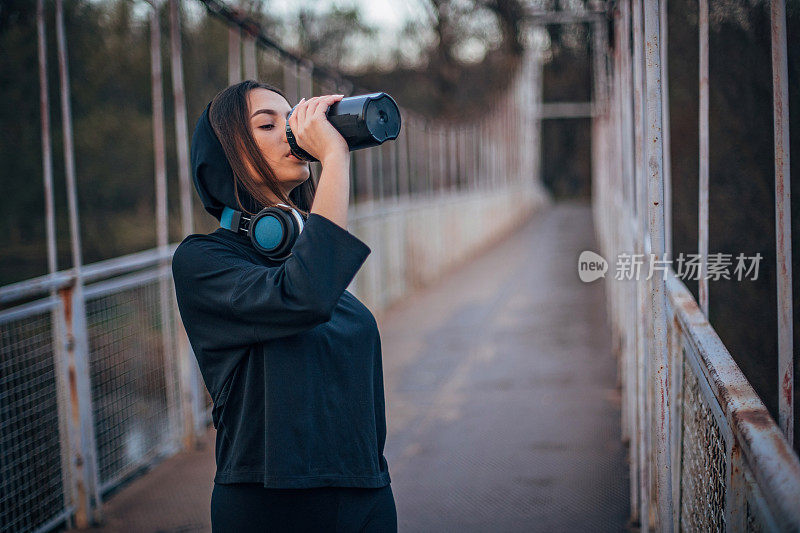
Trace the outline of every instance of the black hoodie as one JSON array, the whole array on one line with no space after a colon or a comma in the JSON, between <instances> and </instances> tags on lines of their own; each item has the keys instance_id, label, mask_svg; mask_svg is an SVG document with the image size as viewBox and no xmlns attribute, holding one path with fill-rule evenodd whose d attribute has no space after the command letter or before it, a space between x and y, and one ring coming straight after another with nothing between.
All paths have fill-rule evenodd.
<instances>
[{"instance_id":1,"label":"black hoodie","mask_svg":"<svg viewBox=\"0 0 800 533\"><path fill-rule=\"evenodd\" d=\"M273 261L256 252L248 238L221 227L210 234L194 234L185 238L175 251L172 267L180 314L207 388L213 400L212 420L216 430L216 483L257 482L271 488L305 488L325 486L382 487L391 482L383 452L386 430L380 334L372 313L346 289L372 250L354 235L321 215L311 213L287 260ZM234 199L232 172L205 110L195 128L191 147L194 184L206 209L219 220L223 206L239 209ZM243 188L239 197L248 209L257 211L259 206Z\"/></svg>"}]
</instances>

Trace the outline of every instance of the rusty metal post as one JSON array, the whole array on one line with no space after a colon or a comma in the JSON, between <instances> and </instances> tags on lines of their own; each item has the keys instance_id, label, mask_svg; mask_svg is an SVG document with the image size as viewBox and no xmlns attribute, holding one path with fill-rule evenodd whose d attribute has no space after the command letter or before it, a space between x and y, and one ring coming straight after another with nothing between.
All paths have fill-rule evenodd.
<instances>
[{"instance_id":1,"label":"rusty metal post","mask_svg":"<svg viewBox=\"0 0 800 533\"><path fill-rule=\"evenodd\" d=\"M422 183L424 171L423 135L422 118L415 118L413 124L414 128L410 133L407 139L408 143L410 174L410 186L415 195L424 195L424 189Z\"/></svg>"},{"instance_id":2,"label":"rusty metal post","mask_svg":"<svg viewBox=\"0 0 800 533\"><path fill-rule=\"evenodd\" d=\"M440 140L441 136L440 131L440 126L431 128L431 150L432 172L431 170L432 186L433 190L438 194L442 194L442 178L443 174L442 169L444 160L442 152L442 146Z\"/></svg>"},{"instance_id":3,"label":"rusty metal post","mask_svg":"<svg viewBox=\"0 0 800 533\"><path fill-rule=\"evenodd\" d=\"M284 63L283 71L284 85L284 91L291 106L297 104L299 99L298 94L298 67L296 63L288 61Z\"/></svg>"},{"instance_id":4,"label":"rusty metal post","mask_svg":"<svg viewBox=\"0 0 800 533\"><path fill-rule=\"evenodd\" d=\"M520 140L527 138L520 127L520 118L519 111L526 102L522 101L520 94L522 84L518 75L515 80L514 89L511 95L511 103L509 106L509 116L512 126L512 142L514 138ZM521 174L523 154L518 149L514 149L514 143L508 147L512 156L513 166L513 183L518 186L521 181Z\"/></svg>"},{"instance_id":5,"label":"rusty metal post","mask_svg":"<svg viewBox=\"0 0 800 533\"><path fill-rule=\"evenodd\" d=\"M502 188L504 182L501 152L503 144L505 140L503 136L504 133L500 123L502 119L501 113L502 107L502 103L497 101L491 114L492 120L492 159L494 168L495 176L493 187L496 190Z\"/></svg>"},{"instance_id":6,"label":"rusty metal post","mask_svg":"<svg viewBox=\"0 0 800 533\"><path fill-rule=\"evenodd\" d=\"M408 198L412 196L415 191L415 184L417 173L417 161L419 155L417 151L415 142L419 136L416 130L414 117L409 117L404 123L401 129L401 138L403 149L402 154L402 161L404 161L405 167L403 174Z\"/></svg>"},{"instance_id":7,"label":"rusty metal post","mask_svg":"<svg viewBox=\"0 0 800 533\"><path fill-rule=\"evenodd\" d=\"M170 0L170 49L173 98L175 113L176 143L181 211L181 235L184 237L194 232L192 201L192 186L189 173L189 148L185 91L183 75L181 36L181 0ZM178 382L181 407L183 431L183 445L185 449L193 449L197 437L204 429L204 407L202 386L198 377L199 370L181 320L179 318L176 322L177 348L176 361L178 369ZM173 297L172 313L178 318L177 302Z\"/></svg>"},{"instance_id":8,"label":"rusty metal post","mask_svg":"<svg viewBox=\"0 0 800 533\"><path fill-rule=\"evenodd\" d=\"M476 182L476 190L481 190L489 180L490 175L489 160L489 149L488 145L489 133L489 121L484 118L481 122L478 133L478 137L476 141L478 144L478 152L477 156L478 160L479 170L478 178Z\"/></svg>"},{"instance_id":9,"label":"rusty metal post","mask_svg":"<svg viewBox=\"0 0 800 533\"><path fill-rule=\"evenodd\" d=\"M181 36L181 0L170 0L170 44L171 68L175 114L176 139L180 192L182 232L183 236L191 234L194 230L192 204L192 186L189 169L188 137L185 89L183 75Z\"/></svg>"},{"instance_id":10,"label":"rusty metal post","mask_svg":"<svg viewBox=\"0 0 800 533\"><path fill-rule=\"evenodd\" d=\"M37 43L40 90L41 137L42 147L43 183L44 189L48 263L48 274L52 275L57 272L57 249L55 227L55 214L53 184L52 148L48 90L46 33L44 7L44 0L37 0ZM69 507L76 491L73 490L73 470L71 466L71 456L70 436L79 433L78 427L72 423L69 379L65 338L65 325L62 306L53 306L51 314L52 340L54 355L55 378L57 383L57 400L63 493L63 504L65 508ZM50 289L51 300L58 301L58 293L56 289ZM70 515L68 527L74 527L73 519Z\"/></svg>"},{"instance_id":11,"label":"rusty metal post","mask_svg":"<svg viewBox=\"0 0 800 533\"><path fill-rule=\"evenodd\" d=\"M474 161L476 156L474 145L474 126L470 125L470 126L465 127L463 144L464 148L464 177L463 190L467 192L471 191L475 173L475 165Z\"/></svg>"},{"instance_id":12,"label":"rusty metal post","mask_svg":"<svg viewBox=\"0 0 800 533\"><path fill-rule=\"evenodd\" d=\"M477 145L476 155L478 172L476 176L475 189L480 190L488 180L489 174L488 143L488 131L489 125L488 120L484 118L479 125L475 141Z\"/></svg>"},{"instance_id":13,"label":"rusty metal post","mask_svg":"<svg viewBox=\"0 0 800 533\"><path fill-rule=\"evenodd\" d=\"M359 193L357 186L358 166L356 154L353 152L349 152L350 168L350 178L349 182L350 198L351 203L356 204L360 200ZM318 180L318 175L314 180Z\"/></svg>"},{"instance_id":14,"label":"rusty metal post","mask_svg":"<svg viewBox=\"0 0 800 533\"><path fill-rule=\"evenodd\" d=\"M476 141L477 137L476 132L476 127L474 124L467 127L465 143L465 153L467 154L466 167L466 176L465 191L473 191L476 182L477 170L477 151L478 147Z\"/></svg>"},{"instance_id":15,"label":"rusty metal post","mask_svg":"<svg viewBox=\"0 0 800 533\"><path fill-rule=\"evenodd\" d=\"M617 44L614 49L612 58L613 62L612 66L614 74L610 88L609 117L614 119L613 127L609 133L615 136L616 142L612 142L612 146L615 148L614 161L615 170L621 179L622 207L623 219L622 223L624 226L627 188L625 170L624 153L621 148L623 135L622 105L621 101L622 87L621 75L622 67L621 30L623 23L621 19L622 13L621 5L617 4L617 8L613 10L614 40ZM627 324L626 306L620 306L618 312L623 315L620 319L621 339L619 358L619 379L622 386L621 431L622 440L630 442L630 421L628 417L629 412L627 408L630 378L627 365L628 359L624 342L627 332L624 328ZM617 289L623 295L627 289L627 284ZM622 241L619 245L622 250L627 250ZM628 485L633 487L633 481ZM621 294L617 298L622 298Z\"/></svg>"},{"instance_id":16,"label":"rusty metal post","mask_svg":"<svg viewBox=\"0 0 800 533\"><path fill-rule=\"evenodd\" d=\"M592 68L593 74L593 99L592 108L594 114L602 114L606 99L605 89L606 89L602 75L604 71L603 63L602 38L601 34L604 24L604 20L598 20L591 25L592 39L592 52L593 64Z\"/></svg>"},{"instance_id":17,"label":"rusty metal post","mask_svg":"<svg viewBox=\"0 0 800 533\"><path fill-rule=\"evenodd\" d=\"M665 234L663 159L662 92L660 37L664 28L660 28L659 11L660 0L646 0L644 11L647 122L645 128L645 151L648 173L648 210L652 257L656 261L665 261ZM658 401L655 405L656 424L655 433L655 473L660 531L673 531L673 514L670 442L669 369L667 351L666 287L664 278L655 274L651 280L650 302L652 323L652 360Z\"/></svg>"},{"instance_id":18,"label":"rusty metal post","mask_svg":"<svg viewBox=\"0 0 800 533\"><path fill-rule=\"evenodd\" d=\"M417 182L418 190L422 196L426 196L429 194L428 183L428 147L427 122L423 119L419 119L418 137L415 141L418 155L417 159L417 172L418 170Z\"/></svg>"},{"instance_id":19,"label":"rusty metal post","mask_svg":"<svg viewBox=\"0 0 800 533\"><path fill-rule=\"evenodd\" d=\"M641 281L636 281L636 301L638 310L636 324L636 392L637 402L635 442L638 458L639 522L640 530L646 532L650 530L649 518L650 514L649 497L650 474L649 476L646 439L649 426L647 424L647 387L646 389L648 341L646 334L646 288ZM632 33L633 37L632 86L634 129L633 135L634 169L634 209L636 253L643 254L646 250L646 220L642 215L644 203L643 199L643 166L642 145L644 138L642 124L644 113L643 98L643 62L642 9L641 0L632 0Z\"/></svg>"},{"instance_id":20,"label":"rusty metal post","mask_svg":"<svg viewBox=\"0 0 800 533\"><path fill-rule=\"evenodd\" d=\"M543 102L543 67L542 52L537 48L535 61L534 80L533 84L534 88L534 115L535 125L533 129L534 136L533 145L532 178L536 183L541 183L542 123L541 119ZM540 31L545 31L542 27Z\"/></svg>"},{"instance_id":21,"label":"rusty metal post","mask_svg":"<svg viewBox=\"0 0 800 533\"><path fill-rule=\"evenodd\" d=\"M461 127L458 131L457 143L458 145L458 187L461 192L465 189L466 181L466 127Z\"/></svg>"},{"instance_id":22,"label":"rusty metal post","mask_svg":"<svg viewBox=\"0 0 800 533\"><path fill-rule=\"evenodd\" d=\"M373 178L373 152L370 150L362 150L364 161L363 169L364 168L363 176L365 183L366 189L366 196L369 202L373 202L375 198Z\"/></svg>"},{"instance_id":23,"label":"rusty metal post","mask_svg":"<svg viewBox=\"0 0 800 533\"><path fill-rule=\"evenodd\" d=\"M56 0L56 22L65 165L71 245L73 285L59 291L64 328L63 349L67 356L67 372L69 384L70 412L69 436L72 504L76 507L75 518L77 527L85 528L102 522L102 503L99 492L99 482L89 368L89 349L85 305L83 293L82 258L77 200L68 63L63 11L63 0Z\"/></svg>"},{"instance_id":24,"label":"rusty metal post","mask_svg":"<svg viewBox=\"0 0 800 533\"><path fill-rule=\"evenodd\" d=\"M167 396L168 427L170 432L168 439L172 446L181 440L177 430L180 426L181 406L179 391L176 387L176 359L173 348L174 333L172 326L171 315L173 311L170 280L171 276L170 262L167 253L169 242L169 233L167 193L165 125L163 94L163 76L161 56L161 36L159 12L160 1L152 0L150 14L151 83L153 114L153 137L156 205L155 209L157 245L162 254L159 263L159 296L162 345L164 361L165 385Z\"/></svg>"},{"instance_id":25,"label":"rusty metal post","mask_svg":"<svg viewBox=\"0 0 800 533\"><path fill-rule=\"evenodd\" d=\"M419 192L426 197L429 193L428 186L428 167L429 163L428 156L428 144L427 121L420 119L419 124L419 137L416 141L416 145L418 154L417 163L418 178L417 183Z\"/></svg>"},{"instance_id":26,"label":"rusty metal post","mask_svg":"<svg viewBox=\"0 0 800 533\"><path fill-rule=\"evenodd\" d=\"M425 131L426 141L425 145L426 155L426 186L428 195L433 196L435 191L434 168L434 162L433 158L435 152L433 148L433 134L432 127L429 121L425 121Z\"/></svg>"},{"instance_id":27,"label":"rusty metal post","mask_svg":"<svg viewBox=\"0 0 800 533\"><path fill-rule=\"evenodd\" d=\"M661 0L660 7L660 25L663 30L661 34L661 64L663 85L662 96L662 108L663 140L664 182L665 236L665 255L671 259L672 253L672 206L671 159L669 97L668 54L668 21L667 0Z\"/></svg>"},{"instance_id":28,"label":"rusty metal post","mask_svg":"<svg viewBox=\"0 0 800 533\"><path fill-rule=\"evenodd\" d=\"M398 189L398 194L408 198L411 194L410 173L408 157L409 153L408 130L410 126L410 121L406 119L406 126L402 127L398 141Z\"/></svg>"},{"instance_id":29,"label":"rusty metal post","mask_svg":"<svg viewBox=\"0 0 800 533\"><path fill-rule=\"evenodd\" d=\"M471 147L472 135L473 127L467 126L464 131L464 137L463 141L464 151L464 180L463 187L464 191L469 191L474 171L474 165L473 161L474 155L474 151Z\"/></svg>"},{"instance_id":30,"label":"rusty metal post","mask_svg":"<svg viewBox=\"0 0 800 533\"><path fill-rule=\"evenodd\" d=\"M497 141L498 139L497 151L499 174L500 179L499 188L504 189L509 185L509 178L508 165L509 159L507 149L509 145L509 131L506 112L508 90L507 86L508 80L505 81L506 93L499 103L495 116L497 124L498 134Z\"/></svg>"},{"instance_id":31,"label":"rusty metal post","mask_svg":"<svg viewBox=\"0 0 800 533\"><path fill-rule=\"evenodd\" d=\"M506 141L503 147L505 151L503 159L505 165L505 169L507 177L507 185L513 186L516 181L516 150L511 149L517 145L518 139L518 134L515 128L515 123L514 118L511 112L513 89L510 88L505 97L505 119Z\"/></svg>"},{"instance_id":32,"label":"rusty metal post","mask_svg":"<svg viewBox=\"0 0 800 533\"><path fill-rule=\"evenodd\" d=\"M389 165L391 177L391 195L394 202L399 201L400 193L399 187L398 156L400 138L398 142L390 143L389 150L389 155L390 163Z\"/></svg>"},{"instance_id":33,"label":"rusty metal post","mask_svg":"<svg viewBox=\"0 0 800 533\"><path fill-rule=\"evenodd\" d=\"M649 396L648 392L649 346L647 314L647 287L643 281L636 281L636 300L638 311L636 323L637 340L636 359L636 378L637 416L636 443L638 448L639 512L639 524L642 531L650 531L650 488L651 482L648 439L650 426L647 422L649 418ZM644 60L643 55L644 45L642 29L642 0L633 0L632 20L633 48L633 111L634 184L634 210L636 225L636 253L643 254L648 253L647 220L645 207L647 202L646 186L647 182L644 175L643 151L644 135L643 131L644 109Z\"/></svg>"},{"instance_id":34,"label":"rusty metal post","mask_svg":"<svg viewBox=\"0 0 800 533\"><path fill-rule=\"evenodd\" d=\"M533 142L534 135L533 130L536 118L535 103L533 92L533 65L534 53L538 53L538 49L536 52L527 51L525 59L526 62L525 77L522 81L520 91L519 104L517 107L517 126L521 135L525 136L526 142L527 150L520 154L520 184L529 185L531 177Z\"/></svg>"},{"instance_id":35,"label":"rusty metal post","mask_svg":"<svg viewBox=\"0 0 800 533\"><path fill-rule=\"evenodd\" d=\"M772 53L775 166L776 238L777 285L779 398L779 425L790 445L793 445L793 340L791 218L790 173L789 112L786 21L784 0L771 0L771 31Z\"/></svg>"},{"instance_id":36,"label":"rusty metal post","mask_svg":"<svg viewBox=\"0 0 800 533\"><path fill-rule=\"evenodd\" d=\"M709 317L709 287L706 279L708 251L709 203L709 59L708 0L699 0L698 15L699 43L699 182L698 249L701 262L698 286L699 304L701 309L707 318Z\"/></svg>"},{"instance_id":37,"label":"rusty metal post","mask_svg":"<svg viewBox=\"0 0 800 533\"><path fill-rule=\"evenodd\" d=\"M231 25L228 30L229 39L228 40L228 81L229 85L235 84L242 81L241 56L241 40L240 27Z\"/></svg>"},{"instance_id":38,"label":"rusty metal post","mask_svg":"<svg viewBox=\"0 0 800 533\"><path fill-rule=\"evenodd\" d=\"M465 128L460 126L454 132L455 137L454 137L456 156L456 190L460 191L463 190L465 171L465 155L464 150Z\"/></svg>"},{"instance_id":39,"label":"rusty metal post","mask_svg":"<svg viewBox=\"0 0 800 533\"><path fill-rule=\"evenodd\" d=\"M245 33L243 37L243 41L242 45L244 58L245 75L245 79L258 80L257 65L257 59L256 42L254 37L248 33Z\"/></svg>"},{"instance_id":40,"label":"rusty metal post","mask_svg":"<svg viewBox=\"0 0 800 533\"><path fill-rule=\"evenodd\" d=\"M742 449L738 441L734 439L726 448L725 499L725 526L727 531L747 531L747 501L744 471L745 467Z\"/></svg>"},{"instance_id":41,"label":"rusty metal post","mask_svg":"<svg viewBox=\"0 0 800 533\"><path fill-rule=\"evenodd\" d=\"M436 131L436 135L438 147L435 151L437 153L439 165L438 166L437 187L440 193L446 192L447 186L447 148L445 136L446 136L446 131L440 127Z\"/></svg>"},{"instance_id":42,"label":"rusty metal post","mask_svg":"<svg viewBox=\"0 0 800 533\"><path fill-rule=\"evenodd\" d=\"M494 158L494 148L492 140L494 139L494 132L493 121L485 120L487 126L483 133L485 150L482 155L486 158L487 174L485 179L481 185L494 187L496 174L496 166Z\"/></svg>"},{"instance_id":43,"label":"rusty metal post","mask_svg":"<svg viewBox=\"0 0 800 533\"><path fill-rule=\"evenodd\" d=\"M622 138L628 189L627 193L629 218L626 222L628 236L630 245L629 252L636 251L636 241L634 217L636 203L635 166L635 142L633 136L634 127L633 108L634 98L632 85L633 79L630 46L631 14L631 0L622 0L621 4L623 11L622 42L622 70L620 74L622 79L623 131ZM641 521L640 510L641 463L639 442L641 433L640 420L638 416L638 396L639 378L637 360L637 324L641 323L637 318L638 284L634 284L629 287L629 302L632 320L629 326L631 342L629 369L632 384L629 403L631 464L631 518L634 524Z\"/></svg>"},{"instance_id":44,"label":"rusty metal post","mask_svg":"<svg viewBox=\"0 0 800 533\"><path fill-rule=\"evenodd\" d=\"M467 153L469 154L468 161L467 184L466 189L470 192L474 190L477 182L478 168L478 150L479 148L477 132L477 125L473 124L468 128L467 135Z\"/></svg>"},{"instance_id":45,"label":"rusty metal post","mask_svg":"<svg viewBox=\"0 0 800 533\"><path fill-rule=\"evenodd\" d=\"M384 145L379 145L372 150L377 161L377 194L379 202L383 202L385 194L385 183L384 166L383 162L384 156L383 152L384 148Z\"/></svg>"},{"instance_id":46,"label":"rusty metal post","mask_svg":"<svg viewBox=\"0 0 800 533\"><path fill-rule=\"evenodd\" d=\"M489 133L490 123L485 117L481 122L478 133L478 140L477 140L479 147L478 157L479 171L479 178L477 182L477 189L482 189L489 180L491 173L489 157L489 145L488 145L490 137Z\"/></svg>"},{"instance_id":47,"label":"rusty metal post","mask_svg":"<svg viewBox=\"0 0 800 533\"><path fill-rule=\"evenodd\" d=\"M48 271L51 275L57 271L57 250L56 243L53 189L52 144L50 133L50 124L46 48L46 38L43 0L37 0L37 21L38 55L40 90L41 138L42 146L43 182L44 187L48 265Z\"/></svg>"},{"instance_id":48,"label":"rusty metal post","mask_svg":"<svg viewBox=\"0 0 800 533\"><path fill-rule=\"evenodd\" d=\"M452 125L449 125L447 132L447 136L449 156L449 160L448 185L451 190L456 190L458 182L456 135L457 133Z\"/></svg>"},{"instance_id":49,"label":"rusty metal post","mask_svg":"<svg viewBox=\"0 0 800 533\"><path fill-rule=\"evenodd\" d=\"M498 137L497 136L498 143L496 151L497 155L499 178L500 176L500 187L503 188L508 184L507 159L505 151L509 144L507 136L508 132L507 125L504 120L504 110L506 103L505 98L500 104L494 119L497 121Z\"/></svg>"},{"instance_id":50,"label":"rusty metal post","mask_svg":"<svg viewBox=\"0 0 800 533\"><path fill-rule=\"evenodd\" d=\"M471 125L467 127L466 133L465 144L467 157L466 162L466 175L465 190L472 192L477 172L476 164L477 156L476 152L477 148L475 140L475 125Z\"/></svg>"},{"instance_id":51,"label":"rusty metal post","mask_svg":"<svg viewBox=\"0 0 800 533\"><path fill-rule=\"evenodd\" d=\"M363 193L360 176L363 174L362 154L359 153L364 151L362 150L358 151L350 152L351 166L351 188L354 194L351 197L354 203L358 203L363 201Z\"/></svg>"},{"instance_id":52,"label":"rusty metal post","mask_svg":"<svg viewBox=\"0 0 800 533\"><path fill-rule=\"evenodd\" d=\"M433 164L433 136L431 131L429 122L427 120L424 125L425 145L425 155L426 165L425 170L426 178L426 194L432 196L434 191L433 172L434 165Z\"/></svg>"},{"instance_id":53,"label":"rusty metal post","mask_svg":"<svg viewBox=\"0 0 800 533\"><path fill-rule=\"evenodd\" d=\"M499 159L497 156L497 141L498 129L496 121L496 111L497 107L496 105L491 115L492 119L490 128L491 134L489 141L489 154L491 169L491 180L490 178L491 187L495 189L499 186L500 178L499 163Z\"/></svg>"},{"instance_id":54,"label":"rusty metal post","mask_svg":"<svg viewBox=\"0 0 800 533\"><path fill-rule=\"evenodd\" d=\"M70 223L71 247L73 266L76 276L80 276L80 268L82 264L82 257L77 200L73 140L68 63L63 16L63 0L56 0L56 23L59 65L60 91L62 114L64 143L65 175L67 184L68 204Z\"/></svg>"},{"instance_id":55,"label":"rusty metal post","mask_svg":"<svg viewBox=\"0 0 800 533\"><path fill-rule=\"evenodd\" d=\"M499 175L496 154L496 146L495 142L496 138L496 122L491 120L487 129L489 133L487 140L489 171L489 178L486 184L495 189L499 180ZM494 117L494 112L492 112L490 116Z\"/></svg>"},{"instance_id":56,"label":"rusty metal post","mask_svg":"<svg viewBox=\"0 0 800 533\"><path fill-rule=\"evenodd\" d=\"M298 65L297 69L298 75L298 89L299 91L298 98L303 98L310 99L313 95L313 76L314 64L309 60L307 60L303 63Z\"/></svg>"},{"instance_id":57,"label":"rusty metal post","mask_svg":"<svg viewBox=\"0 0 800 533\"><path fill-rule=\"evenodd\" d=\"M615 44L619 54L619 68L615 75L618 80L620 120L620 136L623 182L623 193L626 217L624 223L626 239L626 252L631 253L635 251L636 240L630 218L635 211L635 182L634 151L632 107L633 103L631 67L630 40L631 17L630 0L622 0L619 5L619 32ZM637 318L637 285L629 285L627 291L625 301L631 310L629 314L630 322L626 322L629 349L625 355L626 374L627 378L625 410L628 416L628 432L630 456L630 513L631 523L635 524L641 521L640 510L640 488L641 484L640 453L641 427L637 409L639 404L638 388L639 380L637 362L637 330L636 325L640 322Z\"/></svg>"}]
</instances>

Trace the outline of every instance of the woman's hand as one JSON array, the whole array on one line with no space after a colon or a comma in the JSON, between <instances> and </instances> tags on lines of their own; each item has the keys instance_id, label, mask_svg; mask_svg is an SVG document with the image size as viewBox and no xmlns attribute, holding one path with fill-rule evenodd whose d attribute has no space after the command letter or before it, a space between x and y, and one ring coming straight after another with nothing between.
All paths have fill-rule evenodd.
<instances>
[{"instance_id":1,"label":"woman's hand","mask_svg":"<svg viewBox=\"0 0 800 533\"><path fill-rule=\"evenodd\" d=\"M344 95L327 95L301 100L295 108L289 119L289 124L294 135L297 143L301 148L320 161L324 165L326 161L336 158L346 157L349 151L346 141L327 119L326 113L330 105L342 99Z\"/></svg>"}]
</instances>

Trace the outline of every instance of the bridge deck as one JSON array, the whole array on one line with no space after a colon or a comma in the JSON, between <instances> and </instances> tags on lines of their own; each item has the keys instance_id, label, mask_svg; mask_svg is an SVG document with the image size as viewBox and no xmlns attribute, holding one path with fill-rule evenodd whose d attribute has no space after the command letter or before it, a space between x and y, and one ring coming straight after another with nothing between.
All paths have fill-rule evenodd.
<instances>
[{"instance_id":1,"label":"bridge deck","mask_svg":"<svg viewBox=\"0 0 800 533\"><path fill-rule=\"evenodd\" d=\"M379 319L384 355L388 432L386 450L401 531L625 531L629 490L624 446L620 441L619 393L616 384L616 364L611 354L601 282L582 284L577 277L577 256L583 249L595 249L589 205L564 202L536 214L521 229L429 288L399 303ZM186 452L168 460L109 499L105 507L109 530L172 531L208 530L213 471L213 430L209 431L202 451Z\"/></svg>"}]
</instances>

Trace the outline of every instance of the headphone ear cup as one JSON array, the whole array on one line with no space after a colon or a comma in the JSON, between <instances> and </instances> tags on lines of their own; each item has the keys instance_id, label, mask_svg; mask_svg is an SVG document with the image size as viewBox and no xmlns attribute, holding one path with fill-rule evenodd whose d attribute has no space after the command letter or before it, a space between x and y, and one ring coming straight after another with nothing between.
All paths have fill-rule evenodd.
<instances>
[{"instance_id":1,"label":"headphone ear cup","mask_svg":"<svg viewBox=\"0 0 800 533\"><path fill-rule=\"evenodd\" d=\"M262 254L273 260L282 260L288 258L291 254L291 250L302 228L302 222L298 223L296 215L278 207L270 206L262 210L254 216L250 222L249 236L254 248Z\"/></svg>"}]
</instances>

